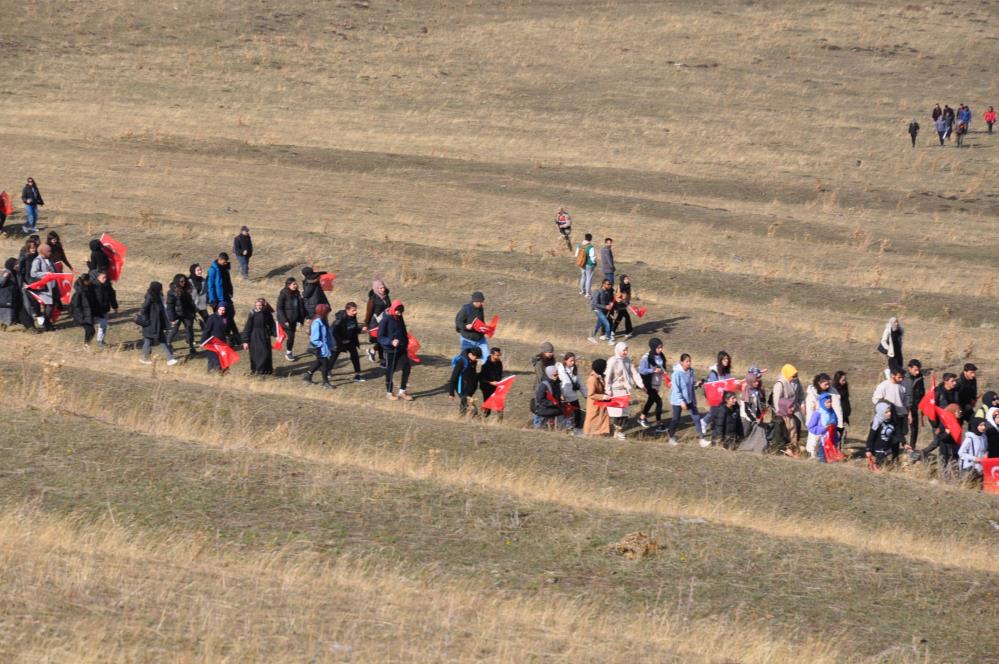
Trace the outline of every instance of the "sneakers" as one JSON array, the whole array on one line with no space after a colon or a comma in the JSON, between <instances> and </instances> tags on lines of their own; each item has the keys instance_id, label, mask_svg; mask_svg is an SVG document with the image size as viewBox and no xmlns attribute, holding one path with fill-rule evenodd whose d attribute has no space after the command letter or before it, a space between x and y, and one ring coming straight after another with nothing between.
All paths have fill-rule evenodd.
<instances>
[{"instance_id":1,"label":"sneakers","mask_svg":"<svg viewBox=\"0 0 999 664\"><path fill-rule=\"evenodd\" d=\"M166 362L167 366L173 366L179 363L179 362L180 361L175 358L171 358Z\"/></svg>"},{"instance_id":2,"label":"sneakers","mask_svg":"<svg viewBox=\"0 0 999 664\"><path fill-rule=\"evenodd\" d=\"M674 447L679 445L678 441L677 440L674 436L670 436L668 440L669 445Z\"/></svg>"},{"instance_id":3,"label":"sneakers","mask_svg":"<svg viewBox=\"0 0 999 664\"><path fill-rule=\"evenodd\" d=\"M595 344L597 343L597 339L591 336L587 338L587 341L590 343Z\"/></svg>"},{"instance_id":4,"label":"sneakers","mask_svg":"<svg viewBox=\"0 0 999 664\"><path fill-rule=\"evenodd\" d=\"M396 395L390 392L386 393L386 398L391 401L397 401L400 399Z\"/></svg>"},{"instance_id":5,"label":"sneakers","mask_svg":"<svg viewBox=\"0 0 999 664\"><path fill-rule=\"evenodd\" d=\"M618 440L626 440L626 436L624 432L623 431L619 431L613 436Z\"/></svg>"},{"instance_id":6,"label":"sneakers","mask_svg":"<svg viewBox=\"0 0 999 664\"><path fill-rule=\"evenodd\" d=\"M413 401L414 397L410 396L409 394L402 390L400 390L398 394L398 398L401 399L405 401Z\"/></svg>"},{"instance_id":7,"label":"sneakers","mask_svg":"<svg viewBox=\"0 0 999 664\"><path fill-rule=\"evenodd\" d=\"M310 372L307 372L301 376L304 383L311 384L312 382L312 373Z\"/></svg>"},{"instance_id":8,"label":"sneakers","mask_svg":"<svg viewBox=\"0 0 999 664\"><path fill-rule=\"evenodd\" d=\"M293 361L294 359L294 354L290 351L286 351L285 353L285 357L287 361Z\"/></svg>"},{"instance_id":9,"label":"sneakers","mask_svg":"<svg viewBox=\"0 0 999 664\"><path fill-rule=\"evenodd\" d=\"M698 443L701 448L706 448L711 446L711 444L710 440L703 438L701 438Z\"/></svg>"},{"instance_id":10,"label":"sneakers","mask_svg":"<svg viewBox=\"0 0 999 664\"><path fill-rule=\"evenodd\" d=\"M325 389L330 390L335 389L335 386L328 382L323 382L322 384L322 388Z\"/></svg>"},{"instance_id":11,"label":"sneakers","mask_svg":"<svg viewBox=\"0 0 999 664\"><path fill-rule=\"evenodd\" d=\"M668 431L668 426L664 423L660 423L655 427L655 431L658 433L664 433Z\"/></svg>"},{"instance_id":12,"label":"sneakers","mask_svg":"<svg viewBox=\"0 0 999 664\"><path fill-rule=\"evenodd\" d=\"M139 362L146 365L150 365L154 363L149 359L147 358L141 358L140 357Z\"/></svg>"},{"instance_id":13,"label":"sneakers","mask_svg":"<svg viewBox=\"0 0 999 664\"><path fill-rule=\"evenodd\" d=\"M351 382L358 383L365 382L366 380L358 374L353 377L353 381Z\"/></svg>"},{"instance_id":14,"label":"sneakers","mask_svg":"<svg viewBox=\"0 0 999 664\"><path fill-rule=\"evenodd\" d=\"M617 340L613 337L612 337L607 340L607 344L612 346L616 344L617 342Z\"/></svg>"},{"instance_id":15,"label":"sneakers","mask_svg":"<svg viewBox=\"0 0 999 664\"><path fill-rule=\"evenodd\" d=\"M651 426L650 425L646 418L639 418L638 423L642 428L647 429Z\"/></svg>"},{"instance_id":16,"label":"sneakers","mask_svg":"<svg viewBox=\"0 0 999 664\"><path fill-rule=\"evenodd\" d=\"M374 348L369 348L366 352L368 358L371 363L375 363L376 359L376 353Z\"/></svg>"},{"instance_id":17,"label":"sneakers","mask_svg":"<svg viewBox=\"0 0 999 664\"><path fill-rule=\"evenodd\" d=\"M601 335L597 338L602 341L605 341L609 338L605 335Z\"/></svg>"}]
</instances>

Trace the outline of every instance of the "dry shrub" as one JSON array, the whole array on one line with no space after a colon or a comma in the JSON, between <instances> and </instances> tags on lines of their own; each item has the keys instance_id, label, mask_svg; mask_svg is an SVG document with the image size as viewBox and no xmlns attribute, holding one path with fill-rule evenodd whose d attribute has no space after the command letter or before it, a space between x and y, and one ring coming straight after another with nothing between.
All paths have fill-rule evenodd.
<instances>
[{"instance_id":1,"label":"dry shrub","mask_svg":"<svg viewBox=\"0 0 999 664\"><path fill-rule=\"evenodd\" d=\"M609 553L622 556L629 560L635 560L657 554L659 547L659 542L650 536L640 531L637 531L626 535L618 542L608 546Z\"/></svg>"}]
</instances>

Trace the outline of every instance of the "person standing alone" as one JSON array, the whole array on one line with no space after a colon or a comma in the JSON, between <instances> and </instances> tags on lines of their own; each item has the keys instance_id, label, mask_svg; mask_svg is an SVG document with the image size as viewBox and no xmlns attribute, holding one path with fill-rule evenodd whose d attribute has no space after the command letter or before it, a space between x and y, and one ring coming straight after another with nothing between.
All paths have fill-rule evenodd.
<instances>
[{"instance_id":1,"label":"person standing alone","mask_svg":"<svg viewBox=\"0 0 999 664\"><path fill-rule=\"evenodd\" d=\"M604 245L601 250L601 261L604 278L613 284L615 277L615 265L613 253L613 241L610 237L604 239Z\"/></svg>"},{"instance_id":2,"label":"person standing alone","mask_svg":"<svg viewBox=\"0 0 999 664\"><path fill-rule=\"evenodd\" d=\"M984 114L983 118L987 126L987 133L992 135L993 131L993 126L996 121L996 113L993 106L989 106L988 110Z\"/></svg>"},{"instance_id":3,"label":"person standing alone","mask_svg":"<svg viewBox=\"0 0 999 664\"><path fill-rule=\"evenodd\" d=\"M908 125L908 132L911 138L912 148L916 148L916 143L917 137L920 127L918 123L914 117Z\"/></svg>"},{"instance_id":4,"label":"person standing alone","mask_svg":"<svg viewBox=\"0 0 999 664\"><path fill-rule=\"evenodd\" d=\"M248 272L250 257L251 259L254 250L248 226L241 226L240 233L234 238L233 245L233 251L236 256L239 265L241 277L248 280Z\"/></svg>"},{"instance_id":5,"label":"person standing alone","mask_svg":"<svg viewBox=\"0 0 999 664\"><path fill-rule=\"evenodd\" d=\"M36 184L32 177L28 177L25 185L22 190L22 202L24 203L27 217L27 222L22 228L23 233L33 233L37 230L38 206L44 206L44 201Z\"/></svg>"},{"instance_id":6,"label":"person standing alone","mask_svg":"<svg viewBox=\"0 0 999 664\"><path fill-rule=\"evenodd\" d=\"M592 243L592 234L588 233L584 237L584 241L577 246L575 257L577 266L580 270L579 295L589 296L592 286L592 279L597 261L595 248Z\"/></svg>"}]
</instances>

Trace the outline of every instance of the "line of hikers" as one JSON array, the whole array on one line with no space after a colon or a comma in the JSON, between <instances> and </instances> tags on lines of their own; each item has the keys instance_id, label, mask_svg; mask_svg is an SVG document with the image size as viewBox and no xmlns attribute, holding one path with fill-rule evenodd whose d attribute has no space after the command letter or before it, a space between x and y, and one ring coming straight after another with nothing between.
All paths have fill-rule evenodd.
<instances>
[{"instance_id":1,"label":"line of hikers","mask_svg":"<svg viewBox=\"0 0 999 664\"><path fill-rule=\"evenodd\" d=\"M956 147L963 147L965 138L970 131L972 119L972 112L969 106L961 103L956 111L947 104L942 108L937 103L931 113L932 125L941 146L952 137L956 139ZM986 125L988 134L992 134L996 119L996 113L993 106L989 106L982 116ZM912 118L907 130L911 140L912 147L915 148L920 126L916 118Z\"/></svg>"}]
</instances>

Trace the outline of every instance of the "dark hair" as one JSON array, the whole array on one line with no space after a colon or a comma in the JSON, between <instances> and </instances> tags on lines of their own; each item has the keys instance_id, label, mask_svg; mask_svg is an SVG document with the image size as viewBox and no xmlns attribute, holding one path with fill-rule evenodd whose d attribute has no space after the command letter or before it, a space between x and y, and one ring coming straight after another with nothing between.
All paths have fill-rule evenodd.
<instances>
[{"instance_id":1,"label":"dark hair","mask_svg":"<svg viewBox=\"0 0 999 664\"><path fill-rule=\"evenodd\" d=\"M593 237L591 233L587 233L584 235L584 239L587 241L592 241L592 237Z\"/></svg>"},{"instance_id":2,"label":"dark hair","mask_svg":"<svg viewBox=\"0 0 999 664\"><path fill-rule=\"evenodd\" d=\"M966 363L964 366L963 370L966 371L976 371L978 370L977 366L972 363Z\"/></svg>"},{"instance_id":3,"label":"dark hair","mask_svg":"<svg viewBox=\"0 0 999 664\"><path fill-rule=\"evenodd\" d=\"M477 358L481 359L482 355L481 347L475 346L468 348L466 352L472 355Z\"/></svg>"},{"instance_id":4,"label":"dark hair","mask_svg":"<svg viewBox=\"0 0 999 664\"><path fill-rule=\"evenodd\" d=\"M613 286L613 282L610 280L605 278L605 279L602 280L602 286L609 285Z\"/></svg>"},{"instance_id":5,"label":"dark hair","mask_svg":"<svg viewBox=\"0 0 999 664\"><path fill-rule=\"evenodd\" d=\"M825 381L831 381L829 375L825 373L818 373L813 379L812 384L818 391L819 387L819 383Z\"/></svg>"},{"instance_id":6,"label":"dark hair","mask_svg":"<svg viewBox=\"0 0 999 664\"><path fill-rule=\"evenodd\" d=\"M719 376L728 375L732 374L732 359L730 354L723 350L722 350L717 354L716 363L716 371ZM723 358L728 358L729 362L727 367L724 367L722 363Z\"/></svg>"},{"instance_id":7,"label":"dark hair","mask_svg":"<svg viewBox=\"0 0 999 664\"><path fill-rule=\"evenodd\" d=\"M349 309L354 308L352 309L357 309L357 305L356 302L351 301L346 303L345 308L345 309Z\"/></svg>"},{"instance_id":8,"label":"dark hair","mask_svg":"<svg viewBox=\"0 0 999 664\"><path fill-rule=\"evenodd\" d=\"M612 238L608 237L605 237L604 242L611 242L613 241Z\"/></svg>"},{"instance_id":9,"label":"dark hair","mask_svg":"<svg viewBox=\"0 0 999 664\"><path fill-rule=\"evenodd\" d=\"M570 351L571 352L566 352L563 357L563 361L565 361L571 358L576 358L575 353Z\"/></svg>"},{"instance_id":10,"label":"dark hair","mask_svg":"<svg viewBox=\"0 0 999 664\"><path fill-rule=\"evenodd\" d=\"M723 403L728 401L731 398L739 396L734 392L730 391L725 391L723 394L723 400L722 398Z\"/></svg>"},{"instance_id":11,"label":"dark hair","mask_svg":"<svg viewBox=\"0 0 999 664\"><path fill-rule=\"evenodd\" d=\"M502 353L501 349L498 347L493 347L491 348L490 349L490 354L495 353Z\"/></svg>"},{"instance_id":12,"label":"dark hair","mask_svg":"<svg viewBox=\"0 0 999 664\"><path fill-rule=\"evenodd\" d=\"M833 375L832 387L836 389L839 394L846 400L849 398L849 383L842 384L839 382L847 376L847 372L840 370Z\"/></svg>"},{"instance_id":13,"label":"dark hair","mask_svg":"<svg viewBox=\"0 0 999 664\"><path fill-rule=\"evenodd\" d=\"M957 375L953 373L949 372L945 373L944 373L942 377L942 381L945 382L952 379L957 379Z\"/></svg>"},{"instance_id":14,"label":"dark hair","mask_svg":"<svg viewBox=\"0 0 999 664\"><path fill-rule=\"evenodd\" d=\"M229 260L229 255L225 252L221 252L218 254L218 258L223 259L227 261Z\"/></svg>"},{"instance_id":15,"label":"dark hair","mask_svg":"<svg viewBox=\"0 0 999 664\"><path fill-rule=\"evenodd\" d=\"M922 367L920 360L916 359L911 359L908 364L909 367L916 367L921 369Z\"/></svg>"},{"instance_id":16,"label":"dark hair","mask_svg":"<svg viewBox=\"0 0 999 664\"><path fill-rule=\"evenodd\" d=\"M890 369L890 374L893 376L904 376L905 373L904 370L899 367L898 367Z\"/></svg>"},{"instance_id":17,"label":"dark hair","mask_svg":"<svg viewBox=\"0 0 999 664\"><path fill-rule=\"evenodd\" d=\"M48 233L47 237L46 242L51 244L51 241L54 240L61 243L61 239L56 231L53 230Z\"/></svg>"},{"instance_id":18,"label":"dark hair","mask_svg":"<svg viewBox=\"0 0 999 664\"><path fill-rule=\"evenodd\" d=\"M79 276L79 281L84 285L91 285L91 277L89 272L84 272Z\"/></svg>"},{"instance_id":19,"label":"dark hair","mask_svg":"<svg viewBox=\"0 0 999 664\"><path fill-rule=\"evenodd\" d=\"M687 353L683 353L682 355L681 353L679 360L681 363L685 360L691 358L691 356Z\"/></svg>"}]
</instances>

